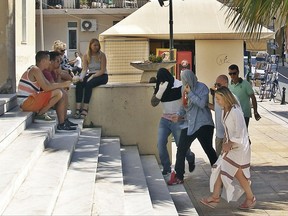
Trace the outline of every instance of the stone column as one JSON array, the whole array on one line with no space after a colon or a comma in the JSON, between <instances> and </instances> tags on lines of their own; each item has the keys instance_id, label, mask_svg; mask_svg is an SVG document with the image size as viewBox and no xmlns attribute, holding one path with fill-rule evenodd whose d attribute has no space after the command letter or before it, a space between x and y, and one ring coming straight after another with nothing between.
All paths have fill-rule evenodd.
<instances>
[{"instance_id":1,"label":"stone column","mask_svg":"<svg viewBox=\"0 0 288 216\"><path fill-rule=\"evenodd\" d=\"M16 93L16 87L15 64L15 1L6 0L2 0L0 10L0 51L1 55L0 62L1 67L0 80L0 93Z\"/></svg>"}]
</instances>

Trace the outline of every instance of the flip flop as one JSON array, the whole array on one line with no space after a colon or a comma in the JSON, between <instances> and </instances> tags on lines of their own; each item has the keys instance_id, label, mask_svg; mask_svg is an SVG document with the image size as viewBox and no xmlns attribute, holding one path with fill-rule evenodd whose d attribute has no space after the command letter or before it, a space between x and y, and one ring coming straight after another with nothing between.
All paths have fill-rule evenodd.
<instances>
[{"instance_id":1,"label":"flip flop","mask_svg":"<svg viewBox=\"0 0 288 216\"><path fill-rule=\"evenodd\" d=\"M220 201L220 198L214 198L211 196L207 198L202 198L200 201L201 203L211 208L215 208Z\"/></svg>"}]
</instances>

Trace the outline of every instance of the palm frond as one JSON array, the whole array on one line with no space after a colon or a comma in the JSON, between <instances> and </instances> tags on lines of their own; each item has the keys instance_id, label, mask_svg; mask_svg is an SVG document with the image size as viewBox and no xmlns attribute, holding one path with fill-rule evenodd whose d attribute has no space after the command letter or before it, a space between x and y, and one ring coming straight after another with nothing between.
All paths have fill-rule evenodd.
<instances>
[{"instance_id":1,"label":"palm frond","mask_svg":"<svg viewBox=\"0 0 288 216\"><path fill-rule=\"evenodd\" d=\"M229 26L233 28L236 31L240 32L244 32L243 34L252 38L253 39L260 39L262 30L262 27L268 27L272 22L272 18L275 17L280 26L285 26L288 22L288 0L232 0L227 3L225 3L222 9L226 9L225 14L226 12L226 19L229 23Z\"/></svg>"}]
</instances>

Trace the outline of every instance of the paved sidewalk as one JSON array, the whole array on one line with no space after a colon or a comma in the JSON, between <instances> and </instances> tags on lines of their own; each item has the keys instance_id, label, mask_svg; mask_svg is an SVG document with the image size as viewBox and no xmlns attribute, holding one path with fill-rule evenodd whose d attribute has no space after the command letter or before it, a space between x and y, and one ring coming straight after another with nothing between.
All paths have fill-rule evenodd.
<instances>
[{"instance_id":1,"label":"paved sidewalk","mask_svg":"<svg viewBox=\"0 0 288 216\"><path fill-rule=\"evenodd\" d=\"M243 202L244 196L237 202L231 202L228 204L224 199L214 210L199 203L199 199L210 194L209 189L209 180L211 169L208 159L201 147L198 141L194 142L191 148L196 154L196 170L192 173L186 173L185 180L185 186L192 201L197 211L200 216L218 215L225 216L255 215L268 216L275 216L288 215L288 105L280 105L280 102L269 101L264 99L263 102L258 102L258 111L262 117L258 123L254 118L250 120L249 131L250 137L252 144L251 176L252 182L252 189L257 199L257 203L255 209L249 211L237 210L238 205Z\"/></svg>"}]
</instances>

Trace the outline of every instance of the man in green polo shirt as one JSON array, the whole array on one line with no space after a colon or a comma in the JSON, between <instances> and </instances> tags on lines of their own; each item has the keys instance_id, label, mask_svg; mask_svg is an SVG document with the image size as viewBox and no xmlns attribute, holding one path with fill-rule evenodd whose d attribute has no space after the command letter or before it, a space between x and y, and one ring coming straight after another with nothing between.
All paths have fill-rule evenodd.
<instances>
[{"instance_id":1,"label":"man in green polo shirt","mask_svg":"<svg viewBox=\"0 0 288 216\"><path fill-rule=\"evenodd\" d=\"M244 80L240 77L239 76L239 69L237 65L233 64L228 67L230 78L231 76L231 81L228 86L232 93L236 95L240 103L244 116L247 128L248 130L249 120L252 116L251 111L250 99L251 97L254 114L255 119L258 121L261 117L257 111L257 102L251 85L248 81Z\"/></svg>"}]
</instances>

